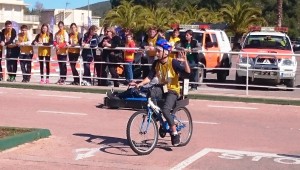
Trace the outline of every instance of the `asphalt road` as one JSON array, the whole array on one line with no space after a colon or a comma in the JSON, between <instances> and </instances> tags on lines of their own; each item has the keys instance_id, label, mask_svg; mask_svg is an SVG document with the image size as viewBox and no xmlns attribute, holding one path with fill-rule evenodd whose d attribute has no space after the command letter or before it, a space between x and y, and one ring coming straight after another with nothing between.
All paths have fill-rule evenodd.
<instances>
[{"instance_id":1,"label":"asphalt road","mask_svg":"<svg viewBox=\"0 0 300 170\"><path fill-rule=\"evenodd\" d=\"M1 105L0 116L0 126L47 128L53 133L51 137L17 147L0 153L0 169L75 169L179 169L208 169L212 170L225 169L235 170L246 169L265 169L280 170L284 169L295 170L300 169L300 150L299 146L300 134L300 107L275 105L241 103L233 102L219 102L199 100L191 100L188 107L192 114L194 128L194 132L190 143L184 147L171 147L169 136L159 140L159 146L148 156L137 156L127 145L125 129L129 117L133 114L133 110L119 110L101 109L96 107L103 102L104 95L84 93L27 90L22 89L0 88L0 101Z\"/></svg>"}]
</instances>

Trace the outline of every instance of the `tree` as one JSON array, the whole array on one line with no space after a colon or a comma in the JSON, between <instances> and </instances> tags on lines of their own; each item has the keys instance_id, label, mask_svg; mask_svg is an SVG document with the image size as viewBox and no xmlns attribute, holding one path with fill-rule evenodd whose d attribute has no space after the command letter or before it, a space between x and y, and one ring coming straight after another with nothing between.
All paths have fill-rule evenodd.
<instances>
[{"instance_id":1,"label":"tree","mask_svg":"<svg viewBox=\"0 0 300 170\"><path fill-rule=\"evenodd\" d=\"M283 0L277 0L277 26L281 27L282 25L282 15L283 17L282 10Z\"/></svg>"},{"instance_id":2,"label":"tree","mask_svg":"<svg viewBox=\"0 0 300 170\"><path fill-rule=\"evenodd\" d=\"M36 2L33 9L32 8L31 14L36 15L40 15L42 10L44 9L43 5L44 4L38 1L36 1Z\"/></svg>"},{"instance_id":3,"label":"tree","mask_svg":"<svg viewBox=\"0 0 300 170\"><path fill-rule=\"evenodd\" d=\"M106 17L105 15L104 23L107 25L116 25L120 26L124 28L130 28L128 29L138 30L141 26L144 21L141 15L143 10L144 10L142 6L138 5L133 5L133 3L132 1L128 2L126 1L122 1L120 5L107 13Z\"/></svg>"},{"instance_id":4,"label":"tree","mask_svg":"<svg viewBox=\"0 0 300 170\"><path fill-rule=\"evenodd\" d=\"M204 22L206 16L208 16L210 14L208 9L204 8L198 9L198 7L199 6L195 5L188 4L181 10L176 13L176 18L178 23L185 24L190 24L194 22Z\"/></svg>"},{"instance_id":5,"label":"tree","mask_svg":"<svg viewBox=\"0 0 300 170\"><path fill-rule=\"evenodd\" d=\"M24 14L29 15L31 14L31 12L29 8L25 6L23 9L24 10Z\"/></svg>"},{"instance_id":6,"label":"tree","mask_svg":"<svg viewBox=\"0 0 300 170\"><path fill-rule=\"evenodd\" d=\"M142 15L144 19L144 29L146 29L152 26L165 30L170 28L171 24L176 22L172 9L161 7L162 8L152 9L146 8L144 11L144 13Z\"/></svg>"},{"instance_id":7,"label":"tree","mask_svg":"<svg viewBox=\"0 0 300 170\"><path fill-rule=\"evenodd\" d=\"M132 0L134 1L130 0L110 0L112 8L114 8L122 4L122 1L133 2L134 5L140 5L153 8L157 8L158 4L158 2L161 0Z\"/></svg>"},{"instance_id":8,"label":"tree","mask_svg":"<svg viewBox=\"0 0 300 170\"><path fill-rule=\"evenodd\" d=\"M234 0L232 4L224 4L221 9L221 13L223 14L224 20L228 25L228 31L232 32L234 35L234 44L233 49L237 48L238 44L238 40L242 37L242 35L248 31L248 27L251 25L266 25L267 23L263 17L261 17L262 12L260 8L254 7L249 3L247 2L241 2L237 0Z\"/></svg>"},{"instance_id":9,"label":"tree","mask_svg":"<svg viewBox=\"0 0 300 170\"><path fill-rule=\"evenodd\" d=\"M34 9L37 11L41 12L44 8L43 5L44 4L38 1L36 1Z\"/></svg>"}]
</instances>

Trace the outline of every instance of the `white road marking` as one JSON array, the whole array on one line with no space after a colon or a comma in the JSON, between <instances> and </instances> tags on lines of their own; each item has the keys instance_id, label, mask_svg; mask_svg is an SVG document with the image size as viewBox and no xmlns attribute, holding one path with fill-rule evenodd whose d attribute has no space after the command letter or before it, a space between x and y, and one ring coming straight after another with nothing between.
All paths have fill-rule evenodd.
<instances>
[{"instance_id":1,"label":"white road marking","mask_svg":"<svg viewBox=\"0 0 300 170\"><path fill-rule=\"evenodd\" d=\"M67 112L51 111L50 111L39 110L36 112L43 113L48 113L63 114L76 115L80 115L84 116L88 114L84 113L81 113Z\"/></svg>"},{"instance_id":2,"label":"white road marking","mask_svg":"<svg viewBox=\"0 0 300 170\"><path fill-rule=\"evenodd\" d=\"M185 168L202 157L206 155L211 152L220 154L218 158L230 160L241 160L245 158L249 161L249 158L247 157L251 157L253 159L250 159L252 161L257 162L263 159L271 159L276 163L284 164L289 165L300 165L300 159L296 157L291 156L287 156L274 153L253 152L248 151L228 150L222 149L208 148L204 148L204 149L186 159L178 164L172 168L170 169L172 170L183 169Z\"/></svg>"},{"instance_id":3,"label":"white road marking","mask_svg":"<svg viewBox=\"0 0 300 170\"><path fill-rule=\"evenodd\" d=\"M190 157L176 165L176 166L170 169L171 170L180 170L186 167L194 162L204 156L210 152L210 149L208 148L206 148L204 149Z\"/></svg>"},{"instance_id":4,"label":"white road marking","mask_svg":"<svg viewBox=\"0 0 300 170\"><path fill-rule=\"evenodd\" d=\"M39 96L46 97L53 97L66 98L71 98L78 99L82 97L76 96L69 96L55 95L51 95L43 94L39 94Z\"/></svg>"},{"instance_id":5,"label":"white road marking","mask_svg":"<svg viewBox=\"0 0 300 170\"><path fill-rule=\"evenodd\" d=\"M203 124L216 125L221 123L211 122L207 122L197 121L193 121L194 124ZM186 120L180 122L188 123L188 121L184 121Z\"/></svg>"},{"instance_id":6,"label":"white road marking","mask_svg":"<svg viewBox=\"0 0 300 170\"><path fill-rule=\"evenodd\" d=\"M221 123L211 122L205 122L197 121L193 121L193 123L198 124L203 124L216 125Z\"/></svg>"},{"instance_id":7,"label":"white road marking","mask_svg":"<svg viewBox=\"0 0 300 170\"><path fill-rule=\"evenodd\" d=\"M259 108L249 107L240 107L230 106L226 106L212 105L208 105L208 107L215 108L219 108L234 109L240 109L251 110L255 110Z\"/></svg>"},{"instance_id":8,"label":"white road marking","mask_svg":"<svg viewBox=\"0 0 300 170\"><path fill-rule=\"evenodd\" d=\"M100 150L103 146L99 148L80 148L75 150L75 151L77 154L75 160L80 160L86 158L92 157L95 156L96 153L100 151ZM84 152L86 153L81 153Z\"/></svg>"}]
</instances>

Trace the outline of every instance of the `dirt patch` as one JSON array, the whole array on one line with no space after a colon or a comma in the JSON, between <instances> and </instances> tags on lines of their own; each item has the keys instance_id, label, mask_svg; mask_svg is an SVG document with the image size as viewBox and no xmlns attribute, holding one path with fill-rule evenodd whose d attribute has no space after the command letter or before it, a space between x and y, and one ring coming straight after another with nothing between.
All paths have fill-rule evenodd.
<instances>
[{"instance_id":1,"label":"dirt patch","mask_svg":"<svg viewBox=\"0 0 300 170\"><path fill-rule=\"evenodd\" d=\"M19 128L12 128L4 127L0 127L0 138L8 137L9 136L13 136L19 134L33 131L33 129Z\"/></svg>"}]
</instances>

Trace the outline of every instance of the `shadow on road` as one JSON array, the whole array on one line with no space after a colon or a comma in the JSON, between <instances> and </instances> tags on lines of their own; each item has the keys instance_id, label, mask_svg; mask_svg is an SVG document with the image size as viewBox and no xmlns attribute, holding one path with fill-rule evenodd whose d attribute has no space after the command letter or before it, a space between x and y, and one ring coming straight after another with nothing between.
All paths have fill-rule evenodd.
<instances>
[{"instance_id":1,"label":"shadow on road","mask_svg":"<svg viewBox=\"0 0 300 170\"><path fill-rule=\"evenodd\" d=\"M102 146L100 150L105 153L113 154L114 155L133 156L138 156L137 154L133 153L133 152L129 146L127 139L119 138L118 137L102 136L95 135L83 133L75 133L72 135L77 136L87 138L85 141L89 143L93 143ZM171 142L168 140L166 140L162 139L164 140L159 140L156 147L157 149L161 149L167 151L172 151L172 146L170 146L167 144ZM97 141L102 141L100 142L95 142Z\"/></svg>"},{"instance_id":2,"label":"shadow on road","mask_svg":"<svg viewBox=\"0 0 300 170\"><path fill-rule=\"evenodd\" d=\"M277 155L286 157L295 158L300 158L300 155L296 155L284 154L277 154Z\"/></svg>"}]
</instances>

